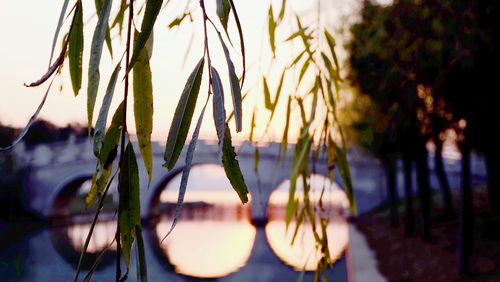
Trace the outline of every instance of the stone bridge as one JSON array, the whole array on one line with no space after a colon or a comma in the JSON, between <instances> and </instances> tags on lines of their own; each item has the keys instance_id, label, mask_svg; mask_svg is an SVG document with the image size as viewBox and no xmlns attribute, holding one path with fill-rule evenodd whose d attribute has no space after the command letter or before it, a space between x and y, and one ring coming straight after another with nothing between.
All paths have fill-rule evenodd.
<instances>
[{"instance_id":1,"label":"stone bridge","mask_svg":"<svg viewBox=\"0 0 500 282\"><path fill-rule=\"evenodd\" d=\"M29 165L29 174L23 193L23 204L27 209L44 218L52 218L55 204L59 198L72 193L84 181L90 178L95 168L96 161L93 155L91 142L87 140L81 141L70 140L69 142L47 145L41 145L31 149L17 148L15 153L22 157L24 162ZM251 208L253 221L266 220L267 204L271 193L276 189L279 184L289 178L290 174L293 154L293 147L288 149L287 156L279 162L277 160L278 144L269 144L260 148L259 177L257 178L253 171L254 157L254 149L247 143L237 144L238 159L245 179L253 199ZM386 199L385 174L378 161L356 150L349 150L348 157L359 214L373 209ZM151 184L147 188L147 175L139 154L138 161L140 172L141 189L142 219L149 217L152 204L156 201L168 182L182 171L186 150L183 151L175 168L169 171L162 167L164 146L153 142L153 178ZM216 142L199 140L193 161L196 165L205 164L221 164L218 154ZM460 186L460 160L447 158L445 164L451 186L457 190ZM472 156L473 181L479 183L486 183L484 163L480 157ZM315 174L327 175L327 168L324 161L320 161L315 167ZM438 188L437 180L434 174L432 156L429 159L432 188ZM398 176L399 195L403 195L403 176L400 169ZM339 186L344 187L339 172L335 171L334 180Z\"/></svg>"}]
</instances>

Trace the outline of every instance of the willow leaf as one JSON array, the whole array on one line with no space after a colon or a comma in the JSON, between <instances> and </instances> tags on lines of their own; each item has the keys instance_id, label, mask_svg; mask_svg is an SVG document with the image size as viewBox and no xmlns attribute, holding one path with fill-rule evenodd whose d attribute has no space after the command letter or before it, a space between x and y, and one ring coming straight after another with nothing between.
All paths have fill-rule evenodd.
<instances>
[{"instance_id":1,"label":"willow leaf","mask_svg":"<svg viewBox=\"0 0 500 282\"><path fill-rule=\"evenodd\" d=\"M38 86L42 84L50 78L63 63L65 58L68 44L68 40L67 39L63 45L63 46L60 54L56 60L49 68L47 71L41 78L36 81L29 84L25 83L24 85L27 87L34 87Z\"/></svg>"},{"instance_id":2,"label":"willow leaf","mask_svg":"<svg viewBox=\"0 0 500 282\"><path fill-rule=\"evenodd\" d=\"M350 207L352 215L356 215L357 211L353 188L352 184L352 180L348 163L345 149L342 149L337 146L335 142L329 142L335 151L338 168L346 189L346 193L350 202Z\"/></svg>"},{"instance_id":3,"label":"willow leaf","mask_svg":"<svg viewBox=\"0 0 500 282\"><path fill-rule=\"evenodd\" d=\"M285 217L285 221L287 228L291 221L293 213L297 210L298 204L295 199L296 184L298 177L303 170L307 167L308 156L310 151L311 145L311 139L309 134L308 134L301 137L296 145L294 159L293 158L292 170L290 178L290 182L289 197L287 205L287 209Z\"/></svg>"},{"instance_id":4,"label":"willow leaf","mask_svg":"<svg viewBox=\"0 0 500 282\"><path fill-rule=\"evenodd\" d=\"M0 147L0 151L4 151L12 149L15 145L19 143L26 134L31 126L35 121L44 105L48 96L51 87L54 79L53 78L47 89L42 99L42 100L34 114L31 117L27 124L19 134L17 137L11 144L4 147Z\"/></svg>"},{"instance_id":5,"label":"willow leaf","mask_svg":"<svg viewBox=\"0 0 500 282\"><path fill-rule=\"evenodd\" d=\"M339 70L340 71L339 63L335 49L336 43L334 38L325 28L324 33L327 40L327 44L329 45L330 50L335 66L335 67L337 73L337 77L340 78Z\"/></svg>"},{"instance_id":6,"label":"willow leaf","mask_svg":"<svg viewBox=\"0 0 500 282\"><path fill-rule=\"evenodd\" d=\"M224 141L225 130L226 122L226 114L224 104L224 93L222 83L219 74L216 69L212 67L211 69L212 81L213 103L213 116L220 148L221 148Z\"/></svg>"},{"instance_id":7,"label":"willow leaf","mask_svg":"<svg viewBox=\"0 0 500 282\"><path fill-rule=\"evenodd\" d=\"M152 76L149 61L148 46L141 51L136 63L133 68L133 83L134 105L134 112L137 136L140 150L148 176L148 183L150 183L152 178L152 150L151 137L153 126L153 97Z\"/></svg>"},{"instance_id":8,"label":"willow leaf","mask_svg":"<svg viewBox=\"0 0 500 282\"><path fill-rule=\"evenodd\" d=\"M242 60L243 69L242 73L241 88L243 87L246 75L246 60L245 47L243 33L241 25L237 11L235 6L233 0L229 0L233 13L237 27L240 40L240 45Z\"/></svg>"},{"instance_id":9,"label":"willow leaf","mask_svg":"<svg viewBox=\"0 0 500 282\"><path fill-rule=\"evenodd\" d=\"M281 8L279 14L278 18L278 22L281 22L283 20L285 13L286 4L286 0L282 0Z\"/></svg>"},{"instance_id":10,"label":"willow leaf","mask_svg":"<svg viewBox=\"0 0 500 282\"><path fill-rule=\"evenodd\" d=\"M289 96L287 104L286 117L285 122L285 126L282 139L280 146L280 154L285 155L288 143L288 136L290 120L291 108L291 97Z\"/></svg>"},{"instance_id":11,"label":"willow leaf","mask_svg":"<svg viewBox=\"0 0 500 282\"><path fill-rule=\"evenodd\" d=\"M147 282L147 264L145 252L145 248L144 241L142 235L142 228L138 227L134 230L136 231L136 236L137 242L136 246L137 254L137 281L142 282Z\"/></svg>"},{"instance_id":12,"label":"willow leaf","mask_svg":"<svg viewBox=\"0 0 500 282\"><path fill-rule=\"evenodd\" d=\"M134 240L136 228L141 226L140 217L140 196L139 175L136 156L131 143L128 143L122 160L120 172L119 201L119 213L118 222L120 230L122 252L127 270L130 262L130 255L132 244Z\"/></svg>"},{"instance_id":13,"label":"willow leaf","mask_svg":"<svg viewBox=\"0 0 500 282\"><path fill-rule=\"evenodd\" d=\"M103 45L107 26L108 28L108 21L112 4L112 0L105 0L103 7L100 12L97 24L95 28L91 45L89 68L88 72L89 76L87 92L87 105L88 125L89 131L92 126L93 122L93 113L95 105L99 84L100 77L99 68L102 52Z\"/></svg>"},{"instance_id":14,"label":"willow leaf","mask_svg":"<svg viewBox=\"0 0 500 282\"><path fill-rule=\"evenodd\" d=\"M234 108L230 113L226 121L228 124L234 116ZM242 103L245 100L249 93L250 92L245 92L247 93L243 94L242 99Z\"/></svg>"},{"instance_id":15,"label":"willow leaf","mask_svg":"<svg viewBox=\"0 0 500 282\"><path fill-rule=\"evenodd\" d=\"M273 54L273 58L276 54L275 49L276 49L275 40L276 22L275 23L273 12L272 5L270 4L268 12L268 29L270 46Z\"/></svg>"},{"instance_id":16,"label":"willow leaf","mask_svg":"<svg viewBox=\"0 0 500 282\"><path fill-rule=\"evenodd\" d=\"M185 158L185 165L182 172L181 180L176 208L174 218L170 229L167 233L162 240L162 242L168 237L175 227L180 216L183 204L188 182L190 170L192 165L193 156L199 136L199 133L202 123L206 107L208 103L208 99L207 99L198 119L197 123L190 142L187 151Z\"/></svg>"},{"instance_id":17,"label":"willow leaf","mask_svg":"<svg viewBox=\"0 0 500 282\"><path fill-rule=\"evenodd\" d=\"M239 132L242 130L242 103L241 90L238 78L236 74L234 65L231 59L229 51L223 40L219 32L218 35L224 52L228 69L229 76L230 82L230 88L232 97L234 112L235 121L236 127L236 131Z\"/></svg>"},{"instance_id":18,"label":"willow leaf","mask_svg":"<svg viewBox=\"0 0 500 282\"><path fill-rule=\"evenodd\" d=\"M94 144L93 148L95 156L98 156L99 152L101 148L104 136L109 109L111 104L119 72L121 68L119 63L115 68L113 72L109 81L99 114L96 123L94 137Z\"/></svg>"},{"instance_id":19,"label":"willow leaf","mask_svg":"<svg viewBox=\"0 0 500 282\"><path fill-rule=\"evenodd\" d=\"M309 67L311 61L309 58L308 61L307 59L301 69L299 76L299 78L297 84L297 89L300 84L304 76L307 71L307 70Z\"/></svg>"},{"instance_id":20,"label":"willow leaf","mask_svg":"<svg viewBox=\"0 0 500 282\"><path fill-rule=\"evenodd\" d=\"M85 198L85 204L86 208L91 207L96 201L100 195L101 195L105 188L111 175L112 167L112 162L110 164L104 167L98 164L95 172L92 178L92 182L91 187Z\"/></svg>"},{"instance_id":21,"label":"willow leaf","mask_svg":"<svg viewBox=\"0 0 500 282\"><path fill-rule=\"evenodd\" d=\"M153 29L158 15L160 11L162 6L163 0L150 0L146 2L146 6L143 20L141 26L141 31L134 45L134 49L132 55L129 65L129 68L132 68L138 59L142 50L145 46L148 40ZM127 72L131 71L129 69Z\"/></svg>"},{"instance_id":22,"label":"willow leaf","mask_svg":"<svg viewBox=\"0 0 500 282\"><path fill-rule=\"evenodd\" d=\"M59 17L55 32L53 39L49 61L49 69L51 65L55 49L55 48L60 30L63 24L64 19L67 9L69 2L69 0L64 0Z\"/></svg>"},{"instance_id":23,"label":"willow leaf","mask_svg":"<svg viewBox=\"0 0 500 282\"><path fill-rule=\"evenodd\" d=\"M265 105L266 109L270 110L271 112L273 109L273 104L271 100L271 96L269 88L267 81L265 77L263 77L264 96L265 101Z\"/></svg>"},{"instance_id":24,"label":"willow leaf","mask_svg":"<svg viewBox=\"0 0 500 282\"><path fill-rule=\"evenodd\" d=\"M84 44L83 21L82 1L77 1L71 31L69 37L68 55L70 75L72 84L73 91L75 96L77 96L81 88L82 80L82 60Z\"/></svg>"},{"instance_id":25,"label":"willow leaf","mask_svg":"<svg viewBox=\"0 0 500 282\"><path fill-rule=\"evenodd\" d=\"M187 81L177 106L175 111L173 120L168 135L164 157L165 162L164 166L170 170L174 167L183 148L189 129L196 104L200 88L203 73L204 59L203 57L198 63L190 75Z\"/></svg>"},{"instance_id":26,"label":"willow leaf","mask_svg":"<svg viewBox=\"0 0 500 282\"><path fill-rule=\"evenodd\" d=\"M116 176L116 171L108 182L104 191L100 198L99 203L99 205L96 211L88 233L81 253L77 264L74 280L75 282L79 280L78 279L84 257L86 253L96 224L105 198L107 194L115 176ZM91 276L92 274L92 269L87 275L87 277ZM84 281L89 281L86 279L84 279Z\"/></svg>"},{"instance_id":27,"label":"willow leaf","mask_svg":"<svg viewBox=\"0 0 500 282\"><path fill-rule=\"evenodd\" d=\"M111 57L113 56L113 52L111 40L110 30L109 25L106 27L105 42L106 44ZM95 0L96 13L99 14L100 14L104 4L103 0Z\"/></svg>"},{"instance_id":28,"label":"willow leaf","mask_svg":"<svg viewBox=\"0 0 500 282\"><path fill-rule=\"evenodd\" d=\"M254 130L256 125L255 118L256 110L254 107L254 110L252 114L251 125L249 137L249 142L252 143L253 143Z\"/></svg>"},{"instance_id":29,"label":"willow leaf","mask_svg":"<svg viewBox=\"0 0 500 282\"><path fill-rule=\"evenodd\" d=\"M230 131L229 126L226 125L225 135L224 139L223 148L222 161L225 172L233 188L237 193L242 203L244 204L248 202L248 190L241 171L238 160L236 158L236 154L232 145Z\"/></svg>"},{"instance_id":30,"label":"willow leaf","mask_svg":"<svg viewBox=\"0 0 500 282\"><path fill-rule=\"evenodd\" d=\"M227 29L229 17L230 12L231 8L230 4L228 0L217 0L216 5L216 9L217 15L229 39L229 35Z\"/></svg>"}]
</instances>

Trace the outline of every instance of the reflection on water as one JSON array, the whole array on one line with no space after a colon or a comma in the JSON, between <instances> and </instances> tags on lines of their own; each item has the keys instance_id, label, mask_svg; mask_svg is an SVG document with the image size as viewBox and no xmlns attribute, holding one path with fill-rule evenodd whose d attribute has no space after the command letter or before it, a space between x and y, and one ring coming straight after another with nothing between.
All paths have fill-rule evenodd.
<instances>
[{"instance_id":1,"label":"reflection on water","mask_svg":"<svg viewBox=\"0 0 500 282\"><path fill-rule=\"evenodd\" d=\"M237 195L232 189L220 166L210 165L205 165L192 168L189 190L186 194L181 217L173 233L161 243L161 248L171 264L175 266L175 271L186 276L209 278L223 277L242 268L250 256L256 235L256 229L250 222L249 205L242 206ZM163 238L169 231L175 211L180 176L173 179L160 195L160 209L162 216L155 229L156 235L159 239Z\"/></svg>"},{"instance_id":2,"label":"reflection on water","mask_svg":"<svg viewBox=\"0 0 500 282\"><path fill-rule=\"evenodd\" d=\"M303 223L299 230L297 237L293 245L291 245L294 230L296 226L294 221L291 223L287 232L285 225L285 219L286 204L288 199L289 181L285 181L271 194L269 205L269 222L266 227L266 234L270 245L275 254L288 264L292 266L297 270L303 270L312 271L316 269L317 263L320 258L320 253L316 246L311 223ZM329 218L329 223L326 230L328 237L328 246L331 257L335 261L341 257L347 247L348 241L348 223L343 215L347 214L347 210L349 206L349 202L344 192L338 188L336 184L331 184L327 178L314 174L311 178L311 186L312 188L311 199L317 206L323 189L324 189L322 200L323 210L321 216ZM302 200L303 187L301 186L302 180L298 179L296 195ZM316 229L321 230L319 222L316 222Z\"/></svg>"},{"instance_id":3,"label":"reflection on water","mask_svg":"<svg viewBox=\"0 0 500 282\"><path fill-rule=\"evenodd\" d=\"M95 225L92 236L87 249L87 253L99 253L106 248L112 249L116 249L116 246L113 242L116 230L116 221L109 221L107 222L99 222ZM75 250L81 252L83 249L87 235L91 227L91 223L87 223L83 224L74 224L67 227L66 232L68 237L71 244Z\"/></svg>"}]
</instances>

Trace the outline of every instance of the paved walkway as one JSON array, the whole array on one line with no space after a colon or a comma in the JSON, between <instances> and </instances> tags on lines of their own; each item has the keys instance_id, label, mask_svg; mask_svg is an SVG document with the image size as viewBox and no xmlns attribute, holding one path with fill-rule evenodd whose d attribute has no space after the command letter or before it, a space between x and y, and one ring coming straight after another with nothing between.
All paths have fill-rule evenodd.
<instances>
[{"instance_id":1,"label":"paved walkway","mask_svg":"<svg viewBox=\"0 0 500 282\"><path fill-rule=\"evenodd\" d=\"M387 279L382 275L378 269L378 263L374 251L370 248L364 235L352 224L350 224L349 231L349 237L350 235L348 254L347 253L349 270L350 281L355 282L372 282L387 281Z\"/></svg>"}]
</instances>

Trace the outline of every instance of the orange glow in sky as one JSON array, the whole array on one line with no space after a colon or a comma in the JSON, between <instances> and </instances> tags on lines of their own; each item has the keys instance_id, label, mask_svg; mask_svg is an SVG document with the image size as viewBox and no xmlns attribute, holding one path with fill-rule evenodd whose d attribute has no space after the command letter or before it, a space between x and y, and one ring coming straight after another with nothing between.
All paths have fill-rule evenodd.
<instances>
[{"instance_id":1,"label":"orange glow in sky","mask_svg":"<svg viewBox=\"0 0 500 282\"><path fill-rule=\"evenodd\" d=\"M0 45L0 100L0 123L21 127L25 125L40 101L49 82L37 88L25 88L22 83L36 81L47 69L52 40L63 1L6 1L0 10L0 33L3 39ZM168 30L167 26L173 19L182 14L185 1L173 0L159 16L154 33L154 50L151 64L153 76L154 96L154 117L153 140L165 141L176 104L189 74L196 63L203 54L203 34L200 10L197 6L197 1L192 1L194 10L193 16L194 22L186 22L178 29ZM236 139L246 139L249 132L251 115L255 104L262 105L263 98L261 82L263 74L267 75L271 89L275 89L282 68L290 61L299 44L293 47L289 44L280 45L295 26L295 20L291 14L277 30L278 54L271 70L268 65L272 58L268 42L267 27L268 2L263 1L258 4L254 1L236 0L235 4L239 11L245 38L248 73L243 93L251 91L244 104L243 119L243 133L233 134ZM72 92L67 62L63 68L61 77L55 80L51 93L40 116L60 126L64 126L70 123L86 124L86 101L87 69L91 39L96 20L93 1L84 1L85 43L85 51L83 59L83 84L79 95L75 98ZM119 37L116 30L112 32L114 53L114 58L110 58L108 50L104 48L100 67L101 79L95 113L96 117L109 78L114 67L124 50L124 39ZM322 16L322 23L332 26L339 25L342 15L349 14L358 1L338 0L333 3L329 1L322 1L322 9L328 16ZM267 137L275 140L281 138L285 116L286 96L294 93L290 86L285 85L280 103L274 116L275 120ZM225 60L216 35L213 31L209 31L211 54L213 64L220 72L227 91L228 85ZM293 0L288 2L289 8L300 14L303 21L307 24L308 20L316 20L314 1ZM236 46L230 50L238 75L242 69L236 29L232 19L229 24L229 31ZM208 118L212 115L207 113L201 132L202 138L214 138L215 134L213 122ZM256 132L258 137L263 131L269 115L262 106L258 109L259 117ZM112 109L116 108L122 98L124 85L120 82L116 88ZM200 94L195 115L200 112L202 101L206 95L206 80ZM216 20L214 1L207 1L209 16ZM186 51L193 34L193 41L184 66L183 63ZM226 110L229 114L232 110L231 99L226 99ZM61 31L60 40L69 27L68 19ZM111 19L113 19L118 7L117 1L113 7ZM131 111L128 117L129 125L135 123ZM56 46L56 57L60 50L60 41ZM290 126L292 136L298 127ZM140 26L140 18L136 18L136 26ZM129 126L130 131L134 133L134 126ZM275 1L278 8L282 1ZM230 123L232 128L234 133L234 123ZM292 125L296 119L292 116Z\"/></svg>"}]
</instances>

